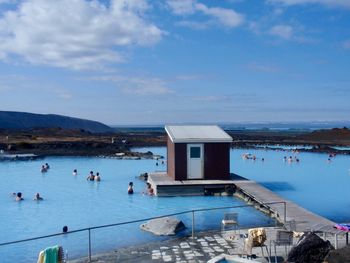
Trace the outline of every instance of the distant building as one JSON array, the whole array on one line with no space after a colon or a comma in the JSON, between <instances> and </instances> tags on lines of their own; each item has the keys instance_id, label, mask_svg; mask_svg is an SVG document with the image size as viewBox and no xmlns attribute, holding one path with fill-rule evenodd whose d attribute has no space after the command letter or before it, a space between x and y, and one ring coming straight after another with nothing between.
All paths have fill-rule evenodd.
<instances>
[{"instance_id":1,"label":"distant building","mask_svg":"<svg viewBox=\"0 0 350 263\"><path fill-rule=\"evenodd\" d=\"M191 126L181 125L164 126L168 136L167 141L167 174L176 180L194 180L198 179L207 180L230 180L230 146L232 139L229 135L216 125L195 125Z\"/></svg>"}]
</instances>

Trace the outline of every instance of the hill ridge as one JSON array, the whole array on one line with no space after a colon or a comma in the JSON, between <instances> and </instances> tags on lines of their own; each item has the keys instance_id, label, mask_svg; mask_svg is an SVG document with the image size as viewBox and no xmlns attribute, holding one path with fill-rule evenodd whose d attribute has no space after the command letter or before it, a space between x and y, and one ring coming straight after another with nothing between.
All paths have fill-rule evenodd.
<instances>
[{"instance_id":1,"label":"hill ridge","mask_svg":"<svg viewBox=\"0 0 350 263\"><path fill-rule=\"evenodd\" d=\"M100 122L90 120L67 116L55 114L41 114L25 112L9 111L0 111L0 129L4 129L23 130L39 128L52 128L75 129L82 129L94 133L102 133L111 132L114 130L112 128Z\"/></svg>"}]
</instances>

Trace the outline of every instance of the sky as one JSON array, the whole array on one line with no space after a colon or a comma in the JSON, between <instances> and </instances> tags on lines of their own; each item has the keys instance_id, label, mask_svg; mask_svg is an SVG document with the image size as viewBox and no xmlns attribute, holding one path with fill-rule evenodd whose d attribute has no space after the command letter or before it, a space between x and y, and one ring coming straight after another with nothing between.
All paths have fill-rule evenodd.
<instances>
[{"instance_id":1,"label":"sky","mask_svg":"<svg viewBox=\"0 0 350 263\"><path fill-rule=\"evenodd\" d=\"M350 0L344 0L127 0L28 0L24 1L0 0L0 110L64 115L95 120L111 125L130 125L184 123L215 123L343 121L350 121Z\"/></svg>"}]
</instances>

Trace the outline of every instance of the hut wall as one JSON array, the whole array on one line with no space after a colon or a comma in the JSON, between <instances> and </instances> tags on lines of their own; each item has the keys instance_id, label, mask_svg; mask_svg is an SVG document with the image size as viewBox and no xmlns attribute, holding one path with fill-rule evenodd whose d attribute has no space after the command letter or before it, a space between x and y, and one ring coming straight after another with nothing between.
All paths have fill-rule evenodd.
<instances>
[{"instance_id":1,"label":"hut wall","mask_svg":"<svg viewBox=\"0 0 350 263\"><path fill-rule=\"evenodd\" d=\"M204 179L209 180L230 180L230 168L229 166L230 162L229 157L230 159L230 143L204 143Z\"/></svg>"}]
</instances>

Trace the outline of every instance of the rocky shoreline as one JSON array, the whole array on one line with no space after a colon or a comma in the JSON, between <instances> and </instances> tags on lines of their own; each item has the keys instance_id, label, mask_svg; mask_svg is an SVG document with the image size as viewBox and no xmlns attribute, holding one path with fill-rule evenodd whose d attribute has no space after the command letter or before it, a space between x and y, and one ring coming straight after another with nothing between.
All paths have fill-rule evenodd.
<instances>
[{"instance_id":1,"label":"rocky shoreline","mask_svg":"<svg viewBox=\"0 0 350 263\"><path fill-rule=\"evenodd\" d=\"M81 130L67 130L56 128L58 129L43 129L27 131L18 131L0 130L0 149L9 154L26 154L30 153L40 156L97 156L120 159L146 159L161 158L147 153L134 152L132 148L141 147L166 146L167 138L165 132L153 131L138 131L118 132L106 134L94 134ZM289 150L282 146L287 145L292 147L303 145L298 151L303 152L333 153L338 154L350 154L350 149L340 150L332 147L336 146L345 147L350 147L350 132L348 128L336 129L324 130L303 133L290 131L286 132L267 131L263 130L257 131L227 131L233 138L232 148L262 149Z\"/></svg>"}]
</instances>

